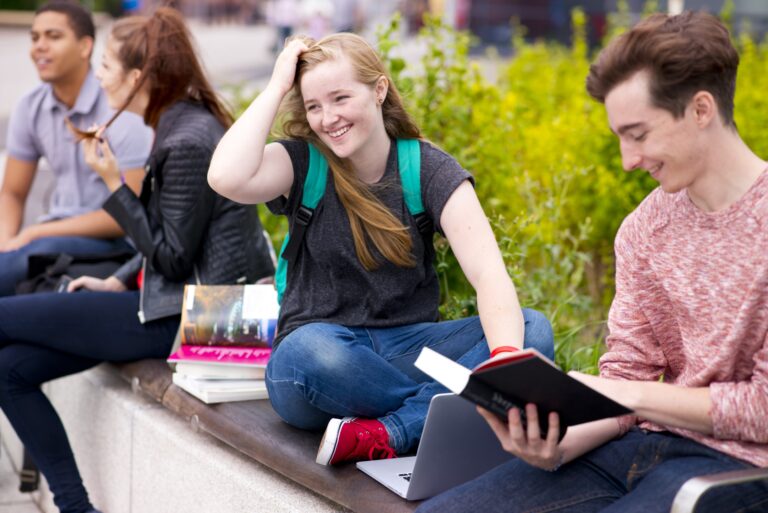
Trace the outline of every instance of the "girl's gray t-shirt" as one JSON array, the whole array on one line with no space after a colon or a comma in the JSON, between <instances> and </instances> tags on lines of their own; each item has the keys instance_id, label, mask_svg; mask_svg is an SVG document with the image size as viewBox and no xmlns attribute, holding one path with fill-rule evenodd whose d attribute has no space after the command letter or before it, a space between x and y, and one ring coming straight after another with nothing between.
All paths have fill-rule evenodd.
<instances>
[{"instance_id":1,"label":"girl's gray t-shirt","mask_svg":"<svg viewBox=\"0 0 768 513\"><path fill-rule=\"evenodd\" d=\"M297 327L314 322L332 323L352 327L382 328L437 321L438 317L439 285L434 265L435 254L431 235L426 244L406 206L397 167L397 146L393 140L384 175L379 182L370 186L370 190L410 230L416 266L411 268L398 267L383 258L373 245L369 246L381 265L373 271L366 270L358 260L347 214L336 193L330 170L324 195L314 212L295 261L289 264L286 288L281 304L276 344ZM436 230L442 232L439 222L442 211L449 197L464 180L474 181L472 176L451 156L423 140L420 144L421 156L421 193L424 207ZM309 151L306 141L281 140L293 163L294 179L288 200L282 196L267 203L268 208L275 214L288 216L290 224L299 207L301 193L308 168Z\"/></svg>"}]
</instances>

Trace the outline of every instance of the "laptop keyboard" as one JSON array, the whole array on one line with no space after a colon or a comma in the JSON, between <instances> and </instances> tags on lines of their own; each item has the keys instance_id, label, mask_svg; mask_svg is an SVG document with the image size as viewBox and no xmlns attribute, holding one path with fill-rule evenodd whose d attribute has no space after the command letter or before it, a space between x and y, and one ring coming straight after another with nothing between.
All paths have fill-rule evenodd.
<instances>
[{"instance_id":1,"label":"laptop keyboard","mask_svg":"<svg viewBox=\"0 0 768 513\"><path fill-rule=\"evenodd\" d=\"M408 472L410 473L401 473L397 475L408 482L410 482L412 474L412 473Z\"/></svg>"}]
</instances>

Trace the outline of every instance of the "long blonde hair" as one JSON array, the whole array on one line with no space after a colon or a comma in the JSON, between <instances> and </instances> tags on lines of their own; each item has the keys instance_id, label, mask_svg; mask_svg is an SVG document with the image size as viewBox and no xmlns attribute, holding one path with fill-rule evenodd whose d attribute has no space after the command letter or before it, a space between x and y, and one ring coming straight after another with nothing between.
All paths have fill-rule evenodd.
<instances>
[{"instance_id":1,"label":"long blonde hair","mask_svg":"<svg viewBox=\"0 0 768 513\"><path fill-rule=\"evenodd\" d=\"M368 246L368 239L385 259L400 267L414 267L415 261L412 251L413 243L408 228L377 198L357 176L348 160L337 157L310 128L300 87L301 78L306 72L327 61L347 57L355 69L357 80L373 88L382 75L387 79L389 86L382 107L385 130L390 138L421 138L420 131L404 108L400 95L375 50L361 37L348 33L338 33L326 37L316 42L305 38L309 49L300 55L293 88L283 104L284 123L282 129L285 136L304 140L316 146L328 161L338 196L348 215L358 259L367 270L375 270L379 264Z\"/></svg>"}]
</instances>

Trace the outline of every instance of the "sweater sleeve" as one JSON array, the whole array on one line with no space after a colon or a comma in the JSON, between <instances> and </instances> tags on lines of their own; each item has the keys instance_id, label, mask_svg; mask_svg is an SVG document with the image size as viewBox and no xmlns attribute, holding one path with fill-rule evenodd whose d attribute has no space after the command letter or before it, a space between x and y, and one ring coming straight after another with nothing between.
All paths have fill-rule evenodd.
<instances>
[{"instance_id":1,"label":"sweater sleeve","mask_svg":"<svg viewBox=\"0 0 768 513\"><path fill-rule=\"evenodd\" d=\"M609 311L608 324L609 333L606 340L608 350L601 358L599 364L601 376L605 378L640 381L657 381L666 367L666 360L643 308L643 304L653 300L652 282L644 277L648 267L635 239L636 220L632 214L622 225L615 239L616 271L616 292ZM630 415L618 418L622 435L637 422L637 417Z\"/></svg>"},{"instance_id":2,"label":"sweater sleeve","mask_svg":"<svg viewBox=\"0 0 768 513\"><path fill-rule=\"evenodd\" d=\"M768 338L763 343L762 348L753 356L754 366L751 377L745 381L727 382L715 382L710 385L710 393L711 405L710 415L713 425L713 434L717 439L737 440L762 444L768 443L768 377Z\"/></svg>"}]
</instances>

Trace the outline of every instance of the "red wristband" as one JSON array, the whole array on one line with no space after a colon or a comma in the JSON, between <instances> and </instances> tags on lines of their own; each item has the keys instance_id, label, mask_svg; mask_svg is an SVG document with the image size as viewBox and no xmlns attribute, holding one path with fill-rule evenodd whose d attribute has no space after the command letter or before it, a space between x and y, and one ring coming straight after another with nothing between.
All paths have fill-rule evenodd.
<instances>
[{"instance_id":1,"label":"red wristband","mask_svg":"<svg viewBox=\"0 0 768 513\"><path fill-rule=\"evenodd\" d=\"M507 352L511 353L520 350L516 347L512 346L499 346L495 348L490 352L490 357L492 358L496 356L501 353Z\"/></svg>"}]
</instances>

